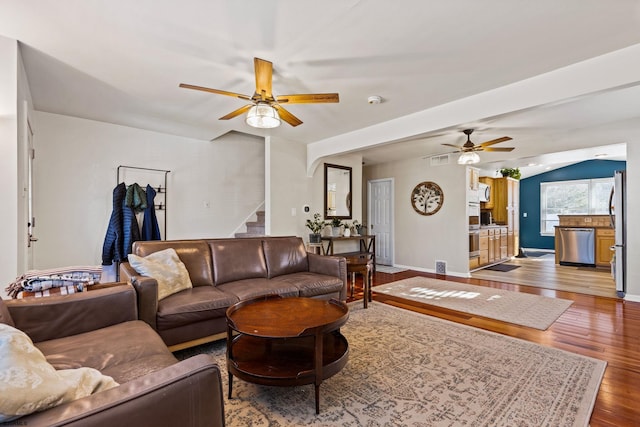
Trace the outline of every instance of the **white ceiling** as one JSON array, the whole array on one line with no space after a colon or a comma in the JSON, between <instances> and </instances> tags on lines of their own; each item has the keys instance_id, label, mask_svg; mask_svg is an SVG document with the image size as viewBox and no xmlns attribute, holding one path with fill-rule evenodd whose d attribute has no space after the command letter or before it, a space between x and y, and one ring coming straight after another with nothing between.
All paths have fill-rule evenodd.
<instances>
[{"instance_id":1,"label":"white ceiling","mask_svg":"<svg viewBox=\"0 0 640 427\"><path fill-rule=\"evenodd\" d=\"M231 131L282 137L305 144L320 142L344 135L357 135L361 130L530 79L640 43L640 3L636 0L541 0L528 2L501 0L408 0L393 3L385 0L269 0L3 0L0 9L0 35L19 40L36 110L45 111L185 136L208 141ZM477 143L505 135L514 139L498 146L516 146L512 153L480 153L487 169L541 162L557 162L547 153L596 147L589 152L573 151L568 158L577 161L602 153L624 158L624 144L640 136L640 86L628 81L623 89L593 84L595 94L492 116L479 113L476 117L444 128L421 130L398 139L411 141L365 147L363 153L366 164L445 152L440 143L463 143L462 128L476 128L471 140ZM294 105L286 107L305 123L295 128L285 125L270 131L259 131L246 125L242 117L220 122L218 118L244 105L242 100L178 88L181 82L252 95L254 90L253 56L274 62L274 94L339 92L340 104ZM384 101L378 105L367 104L369 95L380 95Z\"/></svg>"}]
</instances>

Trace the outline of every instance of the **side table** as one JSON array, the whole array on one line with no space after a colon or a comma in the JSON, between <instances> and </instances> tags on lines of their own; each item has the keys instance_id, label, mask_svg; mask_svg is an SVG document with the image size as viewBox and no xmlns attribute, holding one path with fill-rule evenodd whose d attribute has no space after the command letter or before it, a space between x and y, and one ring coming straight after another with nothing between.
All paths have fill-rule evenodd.
<instances>
[{"instance_id":1,"label":"side table","mask_svg":"<svg viewBox=\"0 0 640 427\"><path fill-rule=\"evenodd\" d=\"M352 281L351 286L351 297L353 295L355 284L355 274L358 273L362 274L363 278L363 293L364 309L368 308L368 302L372 302L372 297L371 284L373 272L373 261L369 255L361 255L355 256L345 257L347 269L347 274L351 273L351 277Z\"/></svg>"}]
</instances>

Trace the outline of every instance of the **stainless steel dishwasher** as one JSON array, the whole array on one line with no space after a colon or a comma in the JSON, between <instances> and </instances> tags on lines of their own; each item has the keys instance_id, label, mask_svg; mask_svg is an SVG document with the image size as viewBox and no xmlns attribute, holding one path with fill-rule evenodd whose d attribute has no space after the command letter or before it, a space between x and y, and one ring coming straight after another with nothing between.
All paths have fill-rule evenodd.
<instances>
[{"instance_id":1,"label":"stainless steel dishwasher","mask_svg":"<svg viewBox=\"0 0 640 427\"><path fill-rule=\"evenodd\" d=\"M559 253L559 263L562 265L584 265L595 266L595 228L560 228L559 235L559 248L555 248Z\"/></svg>"}]
</instances>

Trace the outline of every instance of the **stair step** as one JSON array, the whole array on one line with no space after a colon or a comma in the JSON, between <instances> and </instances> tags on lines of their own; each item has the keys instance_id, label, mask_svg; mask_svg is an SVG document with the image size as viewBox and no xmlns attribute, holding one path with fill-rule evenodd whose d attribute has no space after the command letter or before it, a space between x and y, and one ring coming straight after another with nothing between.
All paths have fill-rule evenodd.
<instances>
[{"instance_id":1,"label":"stair step","mask_svg":"<svg viewBox=\"0 0 640 427\"><path fill-rule=\"evenodd\" d=\"M258 234L254 233L250 233L246 232L248 233L235 233L235 238L245 238L260 237L264 237L265 235L264 233Z\"/></svg>"}]
</instances>

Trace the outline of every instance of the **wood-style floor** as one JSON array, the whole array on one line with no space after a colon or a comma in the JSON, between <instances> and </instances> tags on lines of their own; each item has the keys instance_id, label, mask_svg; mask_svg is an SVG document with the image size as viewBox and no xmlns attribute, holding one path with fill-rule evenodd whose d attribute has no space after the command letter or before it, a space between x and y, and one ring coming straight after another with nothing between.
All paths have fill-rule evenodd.
<instances>
[{"instance_id":1,"label":"wood-style floor","mask_svg":"<svg viewBox=\"0 0 640 427\"><path fill-rule=\"evenodd\" d=\"M511 283L575 292L607 297L616 297L615 284L609 269L586 267L562 266L555 263L555 257L552 252L545 256L521 258L515 258L503 264L516 265L520 267L508 272L493 271L485 269L478 270L472 273L473 278L497 281L505 281Z\"/></svg>"},{"instance_id":2,"label":"wood-style floor","mask_svg":"<svg viewBox=\"0 0 640 427\"><path fill-rule=\"evenodd\" d=\"M410 271L392 274L376 273L373 282L374 300L433 316L522 339L542 345L604 360L608 363L590 421L590 427L609 426L640 426L640 303L628 302L618 299L509 283L498 280L468 279ZM374 286L414 276L433 277L490 287L573 300L572 306L546 331L542 331L414 302L376 293ZM362 279L358 278L356 284L357 291L361 288ZM361 291L356 293L355 300L362 297Z\"/></svg>"}]
</instances>

